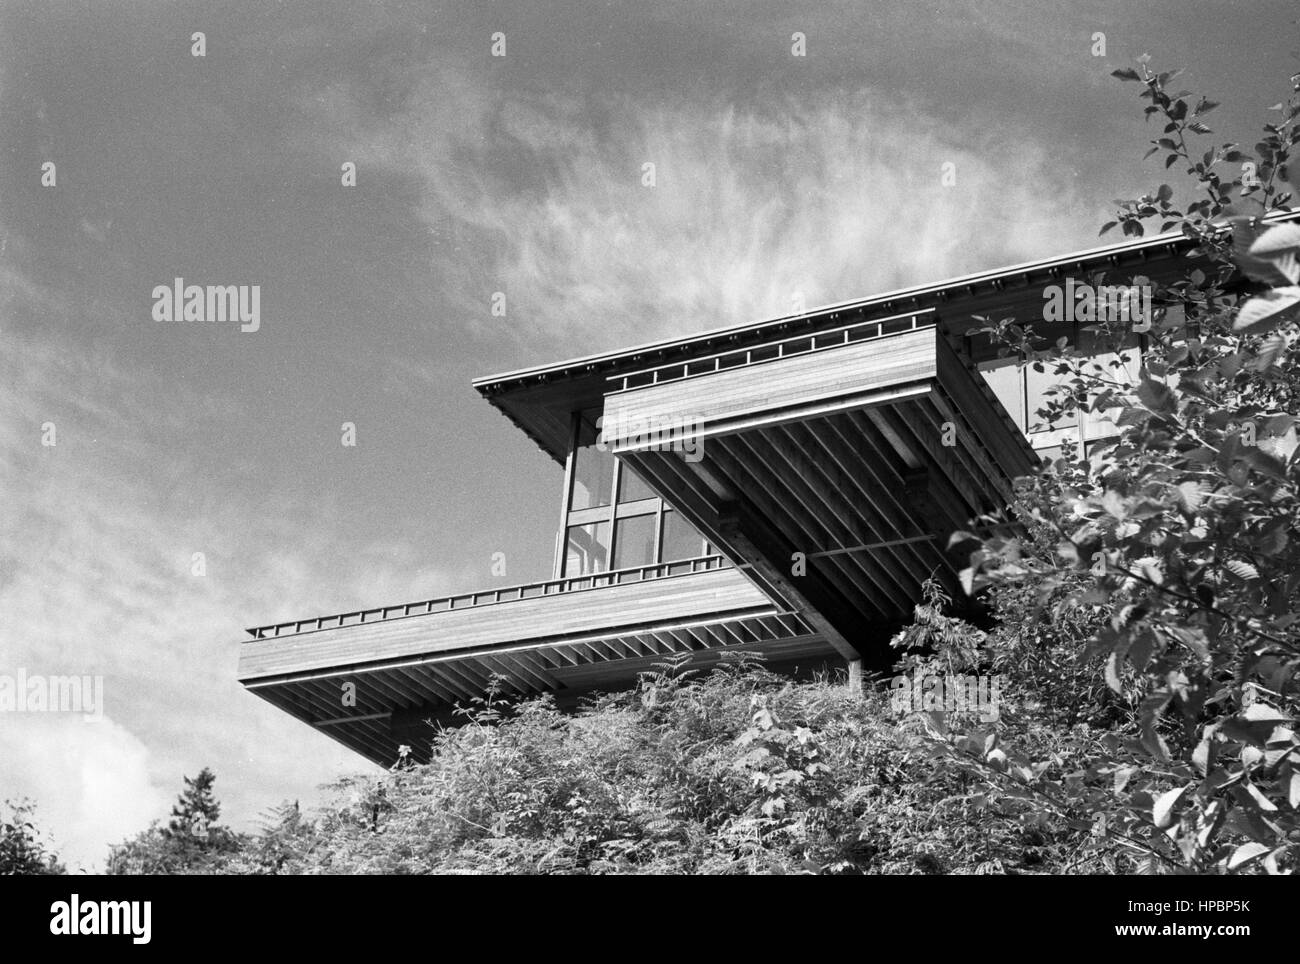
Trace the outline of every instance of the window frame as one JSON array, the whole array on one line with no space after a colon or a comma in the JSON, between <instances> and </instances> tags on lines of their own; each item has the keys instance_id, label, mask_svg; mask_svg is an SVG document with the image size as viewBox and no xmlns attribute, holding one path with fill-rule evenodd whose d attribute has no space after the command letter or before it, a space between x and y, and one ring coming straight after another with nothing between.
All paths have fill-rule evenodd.
<instances>
[{"instance_id":1,"label":"window frame","mask_svg":"<svg viewBox=\"0 0 1300 964\"><path fill-rule=\"evenodd\" d=\"M560 527L556 540L554 579L590 577L599 577L611 571L617 550L619 520L647 516L654 516L654 559L649 565L663 565L664 514L669 511L680 511L659 496L620 503L623 471L630 471L619 458L613 459L611 504L577 509L571 508L582 423L583 411L574 411L570 417L568 452L565 461L565 475L561 501ZM603 573L566 573L568 534L570 527L608 522L610 535L608 550L609 568ZM700 533L700 551L703 556L715 551L705 536Z\"/></svg>"},{"instance_id":2,"label":"window frame","mask_svg":"<svg viewBox=\"0 0 1300 964\"><path fill-rule=\"evenodd\" d=\"M1067 442L1074 442L1084 452L1099 443L1116 437L1116 432L1104 430L1109 422L1087 409L1079 411L1075 424L1030 431L1030 424L1039 424L1036 414L1038 404L1031 396L1029 381L1029 365L1018 356L986 357L975 362L975 368L982 379L986 372L1007 367L1015 367L1023 424L1017 422L1017 412L1007 412L1036 453L1053 450ZM1122 347L1119 351L1132 353L1128 363L1139 368L1148 347L1148 336L1144 333L1134 333L1134 344ZM1084 331L1086 323L1068 322L1070 327L1067 335L1074 346L1081 346L1089 332ZM1088 356L1095 359L1107 356L1111 352L1099 351ZM1159 305L1161 309L1168 310L1168 305Z\"/></svg>"}]
</instances>

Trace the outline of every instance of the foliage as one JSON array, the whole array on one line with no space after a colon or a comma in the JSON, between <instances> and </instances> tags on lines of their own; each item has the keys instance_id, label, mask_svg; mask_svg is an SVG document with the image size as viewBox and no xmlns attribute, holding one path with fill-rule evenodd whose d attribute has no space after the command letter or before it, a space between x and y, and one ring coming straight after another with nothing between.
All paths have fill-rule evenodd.
<instances>
[{"instance_id":1,"label":"foliage","mask_svg":"<svg viewBox=\"0 0 1300 964\"><path fill-rule=\"evenodd\" d=\"M9 814L0 824L0 875L59 875L68 872L55 854L49 849L34 821L34 805L28 800L13 801L6 800L4 805Z\"/></svg>"},{"instance_id":2,"label":"foliage","mask_svg":"<svg viewBox=\"0 0 1300 964\"><path fill-rule=\"evenodd\" d=\"M163 832L169 839L208 840L212 828L217 826L221 808L213 793L215 775L205 766L195 778L184 777L185 787L171 812L171 819Z\"/></svg>"},{"instance_id":3,"label":"foliage","mask_svg":"<svg viewBox=\"0 0 1300 964\"><path fill-rule=\"evenodd\" d=\"M1286 207L1287 165L1300 134L1300 87L1277 111L1251 156L1229 143L1194 148L1216 103L1169 89L1177 73L1154 73L1145 58L1116 76L1139 85L1146 115L1163 126L1150 151L1186 175L1195 194L1184 202L1169 184L1124 202L1103 230L1142 238L1149 222L1185 234L1194 247L1178 277L1153 285L1158 312L1137 367L1132 332L1110 320L1089 327L1090 345L1048 342L1023 320L980 319L1009 352L1060 381L1038 415L1049 422L1086 412L1111 418L1117 437L1088 453L1071 451L1020 484L1013 505L955 541L972 550L964 581L988 603L994 627L986 632L948 613L951 602L937 583L928 583L912 624L895 637L900 673L1004 677L996 720L962 709L894 711L882 687L855 698L841 684L791 682L746 659L703 673L673 659L626 693L596 698L580 713L564 714L546 697L507 706L494 689L467 709L465 725L438 733L429 765L400 764L382 778L342 780L329 807L309 816L290 805L271 814L261 833L197 848L181 830L208 798L194 785L168 828L153 828L113 852L117 872L344 873L1286 873L1300 863L1300 692L1300 454L1300 375L1300 226L1265 228L1258 215Z\"/></svg>"},{"instance_id":4,"label":"foliage","mask_svg":"<svg viewBox=\"0 0 1300 964\"><path fill-rule=\"evenodd\" d=\"M162 826L157 822L133 838L111 848L106 868L108 874L196 874L220 872L226 859L247 843L245 839L218 823L220 808L213 791L216 776L205 766L195 778L184 777L184 788L172 810L168 824Z\"/></svg>"},{"instance_id":5,"label":"foliage","mask_svg":"<svg viewBox=\"0 0 1300 964\"><path fill-rule=\"evenodd\" d=\"M382 777L349 779L337 784L331 804L311 816L287 807L260 832L196 870L163 864L158 872L293 873L645 873L1036 873L1065 867L1087 834L1026 824L1011 808L971 805L969 777L935 759L917 726L896 724L880 694L852 697L843 682L795 683L744 660L703 673L671 661L643 678L634 691L598 698L580 713L560 713L548 697L507 706L492 692L469 709L465 725L439 733L429 765L401 765Z\"/></svg>"},{"instance_id":6,"label":"foliage","mask_svg":"<svg viewBox=\"0 0 1300 964\"><path fill-rule=\"evenodd\" d=\"M1174 281L1155 285L1154 300L1166 309L1148 334L1136 379L1127 377L1126 332L1110 322L1089 329L1113 354L1101 363L1063 342L1046 347L1030 326L1006 318L983 326L1028 363L1059 376L1061 387L1039 414L1049 420L1084 409L1113 419L1118 438L1094 454L1069 453L1022 488L1013 511L985 520L978 543L965 578L971 590L999 586L1004 642L1013 625L1045 624L1095 668L1132 718L1104 733L1073 773L1063 773L1052 757L1005 753L994 733L943 734L946 744L975 777L1077 824L1092 820L1102 831L1097 844L1142 856L1144 870L1196 872L1295 869L1300 852L1300 743L1294 724L1300 700L1296 676L1300 661L1300 461L1297 457L1300 229L1292 224L1267 228L1253 215L1284 208L1290 196L1280 188L1299 134L1300 92L1279 106L1251 160L1232 143L1194 151L1192 141L1212 133L1204 121L1215 103L1167 88L1177 73L1155 73L1143 61L1116 76L1140 84L1147 116L1165 124L1149 154L1164 152L1166 168L1183 167L1198 197L1176 208L1171 187L1120 204L1115 221L1128 236L1143 236L1144 222L1156 218L1195 242L1184 272Z\"/></svg>"}]
</instances>

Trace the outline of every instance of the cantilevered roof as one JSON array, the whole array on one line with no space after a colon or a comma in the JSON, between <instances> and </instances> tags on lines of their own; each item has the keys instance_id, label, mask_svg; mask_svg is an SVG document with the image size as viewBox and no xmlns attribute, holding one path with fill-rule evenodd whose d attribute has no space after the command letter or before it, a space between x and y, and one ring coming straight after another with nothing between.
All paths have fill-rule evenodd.
<instances>
[{"instance_id":1,"label":"cantilevered roof","mask_svg":"<svg viewBox=\"0 0 1300 964\"><path fill-rule=\"evenodd\" d=\"M881 656L885 641L910 615L926 578L937 577L954 589L961 561L948 553L948 535L982 513L1009 502L1013 478L1030 473L1037 460L1025 438L988 393L985 381L952 348L927 311L781 339L611 377L603 409L605 442L730 558L743 561L765 592L808 620L848 658Z\"/></svg>"},{"instance_id":2,"label":"cantilevered roof","mask_svg":"<svg viewBox=\"0 0 1300 964\"><path fill-rule=\"evenodd\" d=\"M998 289L998 284L1020 276L1046 274L1073 266L1097 268L1104 262L1128 263L1137 258L1142 260L1191 249L1191 239L1178 232L1169 233L1089 248L1069 253L973 273L936 282L906 287L862 298L828 304L804 312L705 330L691 335L658 341L475 378L472 385L485 392L545 376L564 377L581 373L590 366L633 360L680 349L689 349L734 335L757 333L770 326L787 325L839 312L847 312L869 307L886 307L895 303L909 303L956 289ZM1261 220L1270 223L1300 220L1300 208L1269 215Z\"/></svg>"},{"instance_id":3,"label":"cantilevered roof","mask_svg":"<svg viewBox=\"0 0 1300 964\"><path fill-rule=\"evenodd\" d=\"M650 366L704 352L771 339L790 331L825 327L926 307L943 308L940 327L949 331L957 324L968 325L971 306L983 314L1017 303L1017 293L1037 281L1048 283L1068 272L1083 273L1140 266L1157 275L1172 267L1173 257L1191 250L1193 241L1179 232L1166 234L1110 244L818 307L806 312L706 330L697 333L476 378L472 385L554 458L562 461L567 443L567 413L575 409L600 406L604 379L619 371ZM1271 223L1300 219L1300 209L1271 214L1262 220Z\"/></svg>"}]
</instances>

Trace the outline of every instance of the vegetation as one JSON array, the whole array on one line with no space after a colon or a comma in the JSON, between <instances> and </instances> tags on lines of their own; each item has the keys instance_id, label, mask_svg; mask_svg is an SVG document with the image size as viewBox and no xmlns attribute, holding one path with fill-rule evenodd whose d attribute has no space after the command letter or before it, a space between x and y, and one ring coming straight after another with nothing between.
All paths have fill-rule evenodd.
<instances>
[{"instance_id":1,"label":"vegetation","mask_svg":"<svg viewBox=\"0 0 1300 964\"><path fill-rule=\"evenodd\" d=\"M1286 206L1291 197L1281 187L1300 132L1300 79L1250 157L1231 144L1192 145L1213 134L1204 120L1216 104L1169 88L1176 73L1154 73L1144 61L1116 76L1140 85L1146 116L1164 124L1150 151L1188 174L1196 194L1178 206L1170 186L1121 204L1114 223L1138 237L1152 218L1192 239L1199 265L1153 295L1166 308L1150 332L1136 379L1124 375L1125 332L1107 324L1091 329L1118 357L1101 365L1063 343L1045 348L1030 327L1005 318L983 326L1040 371L1050 370L1063 381L1047 413L1103 412L1118 424L1118 439L1095 454L1070 453L1026 486L1011 512L987 520L978 544L965 577L972 591L992 585L1019 597L1025 632L1041 620L1050 645L1102 661L1102 678L1128 713L1066 773L1052 754L1001 751L996 733L947 734L949 748L997 794L1009 793L1065 820L1095 819L1105 832L1096 846L1143 856L1143 870L1240 871L1257 862L1270 873L1295 869L1300 851L1300 741L1295 733L1300 659L1300 465L1297 458L1300 332L1300 226L1264 227L1257 216Z\"/></svg>"},{"instance_id":2,"label":"vegetation","mask_svg":"<svg viewBox=\"0 0 1300 964\"><path fill-rule=\"evenodd\" d=\"M671 663L644 677L634 691L600 698L579 714L560 713L546 697L506 708L492 693L468 710L465 725L438 735L430 765L401 765L383 779L352 779L337 785L335 802L309 820L290 807L237 850L203 860L183 872L294 873L996 873L1064 869L1077 859L1087 834L1024 820L1011 809L972 804L970 778L958 768L938 766L917 721L893 718L883 688L863 698L850 695L842 680L798 684L742 659L705 674Z\"/></svg>"},{"instance_id":3,"label":"vegetation","mask_svg":"<svg viewBox=\"0 0 1300 964\"><path fill-rule=\"evenodd\" d=\"M168 823L114 848L109 867L116 873L1287 873L1300 863L1300 685L1300 415L1300 227L1262 226L1258 216L1286 206L1287 163L1300 135L1300 84L1249 156L1231 143L1199 148L1214 102L1169 89L1177 74L1153 72L1144 60L1116 76L1139 85L1146 115L1163 126L1150 151L1186 173L1195 195L1180 202L1170 185L1120 205L1112 227L1139 238L1150 221L1185 234L1196 246L1186 275L1154 287L1158 312L1134 377L1132 332L1111 321L1089 327L1104 359L1042 338L1024 319L980 319L980 326L1025 363L1061 381L1041 413L1048 422L1084 410L1112 418L1118 438L1087 453L1070 450L1019 488L1015 504L955 538L971 553L965 588L985 599L994 627L986 632L954 616L940 585L928 583L914 622L894 639L905 678L998 680L997 714L981 703L903 699L882 680L860 697L838 682L794 683L745 658L701 674L680 663L665 663L630 692L600 697L581 713L561 714L547 697L507 706L492 692L468 708L464 725L437 735L429 765L401 763L383 778L342 781L331 804L310 817L286 805L255 835L238 835L221 826L208 770L188 784ZM56 869L22 812L4 827L2 867Z\"/></svg>"},{"instance_id":4,"label":"vegetation","mask_svg":"<svg viewBox=\"0 0 1300 964\"><path fill-rule=\"evenodd\" d=\"M3 807L9 812L0 824L0 875L54 875L66 873L66 869L51 850L34 821L34 806L30 801L22 800L17 802L6 800Z\"/></svg>"},{"instance_id":5,"label":"vegetation","mask_svg":"<svg viewBox=\"0 0 1300 964\"><path fill-rule=\"evenodd\" d=\"M161 826L156 822L138 836L111 848L106 870L110 874L156 874L216 872L230 854L237 852L247 841L218 823L220 808L213 791L216 776L205 767L196 778L184 778L185 787L173 808L167 826Z\"/></svg>"}]
</instances>

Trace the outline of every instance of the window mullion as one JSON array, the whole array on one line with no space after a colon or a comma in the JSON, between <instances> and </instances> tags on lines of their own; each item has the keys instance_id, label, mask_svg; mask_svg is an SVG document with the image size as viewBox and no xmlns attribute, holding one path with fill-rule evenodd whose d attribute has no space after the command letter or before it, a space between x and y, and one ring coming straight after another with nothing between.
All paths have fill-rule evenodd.
<instances>
[{"instance_id":1,"label":"window mullion","mask_svg":"<svg viewBox=\"0 0 1300 964\"><path fill-rule=\"evenodd\" d=\"M568 544L568 529L570 508L574 481L574 470L577 454L577 445L580 428L580 413L574 412L570 419L569 450L565 465L565 475L562 496L561 522L554 566L554 579L563 578Z\"/></svg>"}]
</instances>

